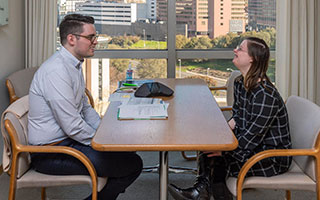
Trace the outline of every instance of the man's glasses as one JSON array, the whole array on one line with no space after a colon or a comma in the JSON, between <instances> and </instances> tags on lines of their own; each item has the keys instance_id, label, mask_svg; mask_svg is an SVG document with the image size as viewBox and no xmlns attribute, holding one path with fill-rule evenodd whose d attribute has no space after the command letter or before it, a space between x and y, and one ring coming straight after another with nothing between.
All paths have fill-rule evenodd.
<instances>
[{"instance_id":1,"label":"man's glasses","mask_svg":"<svg viewBox=\"0 0 320 200\"><path fill-rule=\"evenodd\" d=\"M71 34L79 37L82 37L88 39L92 44L96 39L98 39L98 34L90 35L87 36L83 35L75 34Z\"/></svg>"}]
</instances>

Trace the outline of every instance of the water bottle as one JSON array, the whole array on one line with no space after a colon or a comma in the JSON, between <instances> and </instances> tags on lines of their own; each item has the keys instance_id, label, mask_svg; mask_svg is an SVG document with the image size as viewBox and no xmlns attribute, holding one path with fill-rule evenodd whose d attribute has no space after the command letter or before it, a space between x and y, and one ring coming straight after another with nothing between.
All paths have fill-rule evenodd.
<instances>
[{"instance_id":1,"label":"water bottle","mask_svg":"<svg viewBox=\"0 0 320 200\"><path fill-rule=\"evenodd\" d=\"M126 81L128 82L129 80L129 82L133 80L133 72L132 67L130 62L126 73Z\"/></svg>"}]
</instances>

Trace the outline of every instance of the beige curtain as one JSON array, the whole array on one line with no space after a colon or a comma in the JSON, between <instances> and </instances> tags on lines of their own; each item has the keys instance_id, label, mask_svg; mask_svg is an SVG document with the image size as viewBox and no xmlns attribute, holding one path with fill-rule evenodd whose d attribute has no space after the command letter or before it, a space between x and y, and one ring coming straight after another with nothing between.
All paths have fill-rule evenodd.
<instances>
[{"instance_id":1,"label":"beige curtain","mask_svg":"<svg viewBox=\"0 0 320 200\"><path fill-rule=\"evenodd\" d=\"M320 77L319 48L319 20L319 4L318 0L282 0L277 2L277 33L276 56L276 84L284 99L291 95L297 95L308 99L319 104L320 106L320 86L319 81Z\"/></svg>"},{"instance_id":2,"label":"beige curtain","mask_svg":"<svg viewBox=\"0 0 320 200\"><path fill-rule=\"evenodd\" d=\"M57 12L57 0L25 0L25 40L26 38L25 46L26 50L25 57L25 64L26 68L32 67L39 66L56 51L56 46Z\"/></svg>"}]
</instances>

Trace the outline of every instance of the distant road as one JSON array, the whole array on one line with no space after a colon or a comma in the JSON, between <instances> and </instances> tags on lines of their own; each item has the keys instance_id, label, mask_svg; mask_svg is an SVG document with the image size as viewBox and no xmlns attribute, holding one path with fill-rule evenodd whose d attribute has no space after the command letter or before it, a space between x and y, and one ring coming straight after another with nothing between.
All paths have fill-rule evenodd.
<instances>
[{"instance_id":1,"label":"distant road","mask_svg":"<svg viewBox=\"0 0 320 200\"><path fill-rule=\"evenodd\" d=\"M222 86L226 84L227 80L225 79L220 78L212 76L208 76L203 74L187 71L185 72L181 72L181 74L182 78L187 77L191 75L196 75L200 76L209 77L216 81L217 81L217 86ZM179 77L179 71L177 71L176 77Z\"/></svg>"}]
</instances>

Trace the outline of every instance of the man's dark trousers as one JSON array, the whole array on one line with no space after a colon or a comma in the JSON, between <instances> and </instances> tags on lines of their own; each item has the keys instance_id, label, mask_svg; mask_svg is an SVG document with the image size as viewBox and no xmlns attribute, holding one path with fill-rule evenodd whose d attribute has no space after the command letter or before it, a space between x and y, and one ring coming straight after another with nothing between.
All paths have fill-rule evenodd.
<instances>
[{"instance_id":1,"label":"man's dark trousers","mask_svg":"<svg viewBox=\"0 0 320 200\"><path fill-rule=\"evenodd\" d=\"M119 194L125 191L126 188L140 175L143 166L141 158L134 152L102 152L94 150L91 146L84 145L69 138L55 146L67 146L78 150L87 156L94 166L99 177L109 177L106 185L98 194L98 199L109 200L116 199ZM31 156L33 169L42 173L56 175L89 175L87 168L77 159L71 156L65 154L47 153L33 153Z\"/></svg>"}]
</instances>

